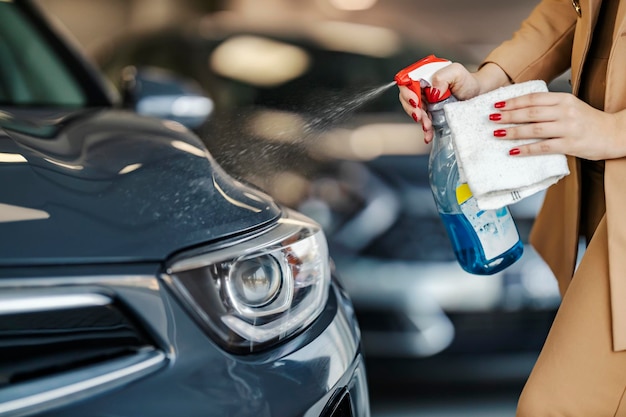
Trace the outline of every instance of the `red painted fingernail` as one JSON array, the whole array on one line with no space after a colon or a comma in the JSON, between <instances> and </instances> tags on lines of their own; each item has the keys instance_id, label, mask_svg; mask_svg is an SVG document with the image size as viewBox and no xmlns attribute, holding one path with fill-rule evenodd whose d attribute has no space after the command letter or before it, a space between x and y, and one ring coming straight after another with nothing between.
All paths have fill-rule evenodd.
<instances>
[{"instance_id":1,"label":"red painted fingernail","mask_svg":"<svg viewBox=\"0 0 626 417\"><path fill-rule=\"evenodd\" d=\"M418 118L416 113L412 113L411 115L415 122L418 122Z\"/></svg>"},{"instance_id":2,"label":"red painted fingernail","mask_svg":"<svg viewBox=\"0 0 626 417\"><path fill-rule=\"evenodd\" d=\"M417 104L413 99L409 99L409 103L413 108L417 108Z\"/></svg>"},{"instance_id":3,"label":"red painted fingernail","mask_svg":"<svg viewBox=\"0 0 626 417\"><path fill-rule=\"evenodd\" d=\"M432 101L439 101L441 94L440 90L439 90L435 88L431 88L431 97Z\"/></svg>"},{"instance_id":4,"label":"red painted fingernail","mask_svg":"<svg viewBox=\"0 0 626 417\"><path fill-rule=\"evenodd\" d=\"M505 137L507 133L505 129L498 129L493 132L493 135L496 137Z\"/></svg>"},{"instance_id":5,"label":"red painted fingernail","mask_svg":"<svg viewBox=\"0 0 626 417\"><path fill-rule=\"evenodd\" d=\"M425 126L423 125L422 124L422 128L425 133L427 130Z\"/></svg>"},{"instance_id":6,"label":"red painted fingernail","mask_svg":"<svg viewBox=\"0 0 626 417\"><path fill-rule=\"evenodd\" d=\"M520 150L519 148L514 148L509 151L509 155L519 155L521 151Z\"/></svg>"},{"instance_id":7,"label":"red painted fingernail","mask_svg":"<svg viewBox=\"0 0 626 417\"><path fill-rule=\"evenodd\" d=\"M502 116L500 113L494 113L489 115L489 120L493 121L497 121L501 120Z\"/></svg>"},{"instance_id":8,"label":"red painted fingernail","mask_svg":"<svg viewBox=\"0 0 626 417\"><path fill-rule=\"evenodd\" d=\"M496 102L494 105L495 108L504 108L505 106L505 102L503 101L499 101L501 102Z\"/></svg>"}]
</instances>

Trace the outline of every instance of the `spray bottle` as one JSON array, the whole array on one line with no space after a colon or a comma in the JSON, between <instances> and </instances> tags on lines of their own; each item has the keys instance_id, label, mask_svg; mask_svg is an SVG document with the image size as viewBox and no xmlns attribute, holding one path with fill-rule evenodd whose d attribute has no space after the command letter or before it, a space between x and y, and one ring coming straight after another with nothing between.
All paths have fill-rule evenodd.
<instances>
[{"instance_id":1,"label":"spray bottle","mask_svg":"<svg viewBox=\"0 0 626 417\"><path fill-rule=\"evenodd\" d=\"M513 219L507 207L496 210L480 210L467 184L461 182L450 130L443 109L445 104L456 101L449 89L439 94L431 88L431 77L436 71L451 64L450 61L430 55L396 73L395 80L398 85L406 86L416 93L421 103L423 89L428 111L432 119L435 134L429 160L429 177L431 189L441 218L445 226L456 257L462 268L469 273L481 275L491 275L508 267L520 258L523 252L523 245Z\"/></svg>"}]
</instances>

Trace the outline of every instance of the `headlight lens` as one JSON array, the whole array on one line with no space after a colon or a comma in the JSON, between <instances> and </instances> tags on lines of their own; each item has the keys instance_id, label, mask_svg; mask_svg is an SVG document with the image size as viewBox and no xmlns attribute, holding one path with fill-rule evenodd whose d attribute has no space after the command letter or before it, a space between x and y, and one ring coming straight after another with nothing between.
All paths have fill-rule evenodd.
<instances>
[{"instance_id":1,"label":"headlight lens","mask_svg":"<svg viewBox=\"0 0 626 417\"><path fill-rule=\"evenodd\" d=\"M282 269L279 261L273 255L262 255L251 259L244 259L235 263L231 268L227 281L228 290L233 301L234 302L253 309L260 308L269 303L277 296L281 288L282 276Z\"/></svg>"},{"instance_id":2,"label":"headlight lens","mask_svg":"<svg viewBox=\"0 0 626 417\"><path fill-rule=\"evenodd\" d=\"M291 212L288 217L280 219L276 227L256 237L222 249L183 258L175 261L168 270L167 280L183 298L203 326L225 348L236 351L256 351L292 336L305 328L319 316L327 301L330 276L328 249L324 234L317 225L301 215Z\"/></svg>"}]
</instances>

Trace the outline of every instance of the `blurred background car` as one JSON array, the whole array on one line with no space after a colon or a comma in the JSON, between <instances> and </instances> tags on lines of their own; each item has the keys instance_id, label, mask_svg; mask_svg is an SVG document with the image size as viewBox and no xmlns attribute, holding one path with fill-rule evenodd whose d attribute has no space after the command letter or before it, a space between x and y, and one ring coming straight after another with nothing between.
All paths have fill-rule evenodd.
<instances>
[{"instance_id":1,"label":"blurred background car","mask_svg":"<svg viewBox=\"0 0 626 417\"><path fill-rule=\"evenodd\" d=\"M0 399L0 416L165 416L180 415L369 417L368 389L358 327L351 301L335 277L323 231L314 221L281 205L257 188L233 179L218 165L201 141L182 124L192 125L212 108L207 98L195 94L193 84L174 79L152 84L154 95L145 97L151 109L174 103L181 108L178 121L141 116L118 107L102 76L54 31L46 18L26 0L0 2L0 230Z\"/></svg>"},{"instance_id":2,"label":"blurred background car","mask_svg":"<svg viewBox=\"0 0 626 417\"><path fill-rule=\"evenodd\" d=\"M362 330L364 350L374 372L397 381L408 378L428 381L523 380L533 365L559 303L558 289L547 266L527 243L523 258L511 268L490 277L470 276L458 266L434 204L427 179L428 147L423 144L421 129L402 112L392 80L396 72L431 52L474 68L477 62L460 48L411 43L385 28L343 22L258 20L230 12L212 14L176 27L109 40L91 54L132 108L142 101L142 89L149 90L150 78L160 71L195 79L198 89L213 101L213 112L195 129L225 170L262 188L283 204L297 208L323 225L340 275L352 298ZM542 193L510 207L525 242L543 197ZM561 79L552 88L564 88Z\"/></svg>"}]
</instances>

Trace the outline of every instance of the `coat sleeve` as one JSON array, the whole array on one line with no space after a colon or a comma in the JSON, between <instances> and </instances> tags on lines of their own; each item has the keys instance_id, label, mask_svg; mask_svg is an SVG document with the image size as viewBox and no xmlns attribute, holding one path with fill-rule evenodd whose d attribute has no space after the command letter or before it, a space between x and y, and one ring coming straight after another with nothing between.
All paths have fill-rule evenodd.
<instances>
[{"instance_id":1,"label":"coat sleeve","mask_svg":"<svg viewBox=\"0 0 626 417\"><path fill-rule=\"evenodd\" d=\"M514 83L521 82L540 78L548 83L571 67L571 56L577 15L570 0L544 0L539 3L510 40L504 42L490 53L483 63L491 62L500 66Z\"/></svg>"}]
</instances>

